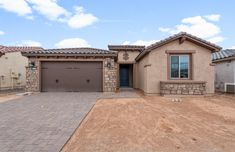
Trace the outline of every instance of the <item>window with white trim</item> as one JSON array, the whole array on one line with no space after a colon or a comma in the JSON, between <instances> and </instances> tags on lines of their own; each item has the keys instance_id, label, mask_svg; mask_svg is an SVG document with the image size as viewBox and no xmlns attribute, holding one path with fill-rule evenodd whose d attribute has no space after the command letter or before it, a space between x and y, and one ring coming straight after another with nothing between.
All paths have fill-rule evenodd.
<instances>
[{"instance_id":1,"label":"window with white trim","mask_svg":"<svg viewBox=\"0 0 235 152\"><path fill-rule=\"evenodd\" d=\"M170 55L170 78L173 79L189 79L189 73L190 75L189 66L189 59L190 59L189 55Z\"/></svg>"}]
</instances>

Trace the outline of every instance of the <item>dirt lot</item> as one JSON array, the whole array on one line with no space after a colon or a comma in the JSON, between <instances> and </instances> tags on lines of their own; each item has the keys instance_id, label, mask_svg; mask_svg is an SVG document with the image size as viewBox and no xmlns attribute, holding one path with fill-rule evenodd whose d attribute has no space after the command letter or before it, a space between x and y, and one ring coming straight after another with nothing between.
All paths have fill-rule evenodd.
<instances>
[{"instance_id":1,"label":"dirt lot","mask_svg":"<svg viewBox=\"0 0 235 152\"><path fill-rule=\"evenodd\" d=\"M235 97L222 95L218 95L211 97L207 97L183 98L181 102L173 102L171 98L161 97L157 96L153 97L148 97L125 99L104 99L97 102L95 106L82 123L70 140L64 147L63 152L137 152L173 152L177 151L198 152L234 152L235 148Z\"/></svg>"},{"instance_id":2,"label":"dirt lot","mask_svg":"<svg viewBox=\"0 0 235 152\"><path fill-rule=\"evenodd\" d=\"M0 94L0 103L3 102L9 101L15 99L22 97L15 94Z\"/></svg>"}]
</instances>

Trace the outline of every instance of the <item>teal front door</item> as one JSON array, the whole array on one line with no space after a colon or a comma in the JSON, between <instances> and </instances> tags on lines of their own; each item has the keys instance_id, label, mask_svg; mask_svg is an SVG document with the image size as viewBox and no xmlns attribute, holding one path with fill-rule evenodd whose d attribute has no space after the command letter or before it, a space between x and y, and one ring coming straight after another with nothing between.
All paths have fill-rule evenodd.
<instances>
[{"instance_id":1,"label":"teal front door","mask_svg":"<svg viewBox=\"0 0 235 152\"><path fill-rule=\"evenodd\" d=\"M129 87L129 79L130 81L129 74L130 76L129 71L130 70L129 65L127 65L123 64L125 65L120 65L119 74L120 72L120 87Z\"/></svg>"}]
</instances>

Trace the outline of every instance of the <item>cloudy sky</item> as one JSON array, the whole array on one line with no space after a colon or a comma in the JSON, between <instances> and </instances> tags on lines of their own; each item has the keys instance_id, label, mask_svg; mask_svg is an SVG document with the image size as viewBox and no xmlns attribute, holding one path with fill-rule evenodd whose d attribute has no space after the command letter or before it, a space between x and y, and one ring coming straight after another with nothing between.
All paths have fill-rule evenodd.
<instances>
[{"instance_id":1,"label":"cloudy sky","mask_svg":"<svg viewBox=\"0 0 235 152\"><path fill-rule=\"evenodd\" d=\"M107 48L107 44L129 44L148 45L176 33L183 31L187 32L217 44L225 48L235 48L235 1L231 0L221 1L223 0L199 0L195 1L183 0L178 1L172 0L120 0L116 1L112 0L25 0L0 0L0 45L22 45L41 46L45 48L78 47L86 47Z\"/></svg>"}]
</instances>

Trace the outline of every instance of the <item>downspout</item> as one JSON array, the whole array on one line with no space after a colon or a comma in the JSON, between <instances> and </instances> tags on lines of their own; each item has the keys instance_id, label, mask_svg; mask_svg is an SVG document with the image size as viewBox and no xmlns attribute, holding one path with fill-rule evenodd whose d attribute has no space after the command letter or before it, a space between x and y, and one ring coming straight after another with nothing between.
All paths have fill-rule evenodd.
<instances>
[{"instance_id":1,"label":"downspout","mask_svg":"<svg viewBox=\"0 0 235 152\"><path fill-rule=\"evenodd\" d=\"M0 75L0 92L2 88L2 75ZM0 57L4 55L5 54L0 52Z\"/></svg>"},{"instance_id":2,"label":"downspout","mask_svg":"<svg viewBox=\"0 0 235 152\"><path fill-rule=\"evenodd\" d=\"M14 89L13 78L12 74L12 70L10 68L10 75L11 81L11 85L12 91Z\"/></svg>"}]
</instances>

